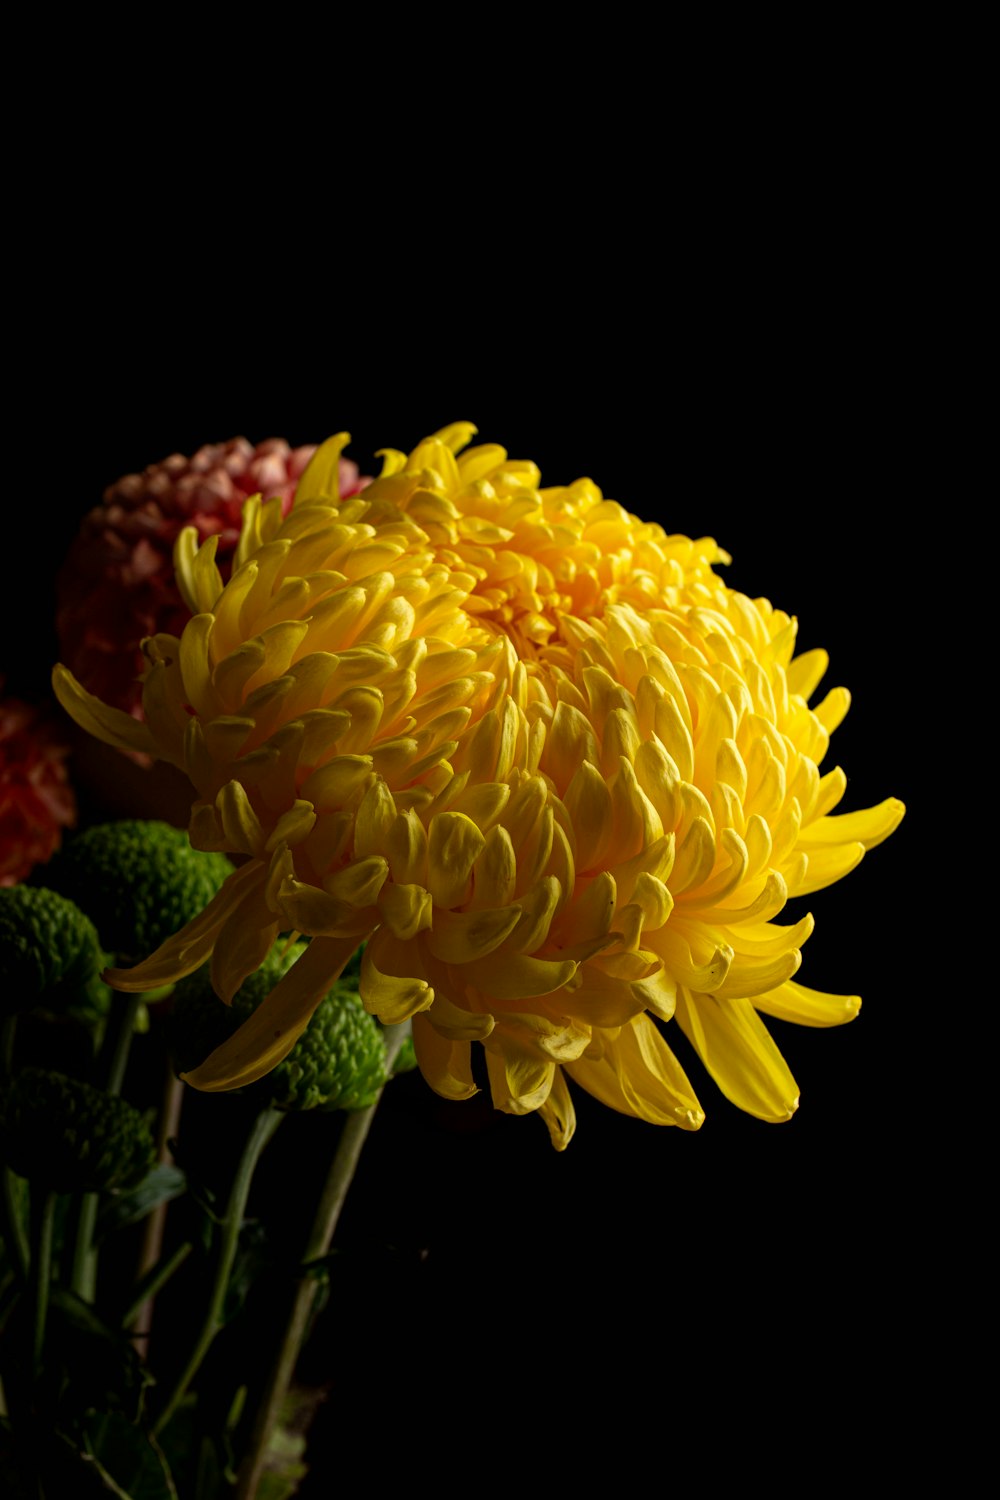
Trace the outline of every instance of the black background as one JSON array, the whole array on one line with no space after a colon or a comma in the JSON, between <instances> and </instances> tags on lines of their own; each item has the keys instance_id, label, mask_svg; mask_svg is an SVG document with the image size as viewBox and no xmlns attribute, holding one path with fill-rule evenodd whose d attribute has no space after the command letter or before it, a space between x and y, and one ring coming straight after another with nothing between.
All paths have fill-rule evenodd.
<instances>
[{"instance_id":1,"label":"black background","mask_svg":"<svg viewBox=\"0 0 1000 1500\"><path fill-rule=\"evenodd\" d=\"M746 254L746 241L689 247L681 261L655 242L636 260L599 220L584 236L513 238L529 291L509 281L503 256L489 268L452 251L447 266L415 273L400 230L396 262L364 222L352 247L306 245L307 280L290 257L249 291L233 269L235 242L198 269L202 241L176 246L184 283L161 246L146 275L142 233L111 237L126 278L106 269L96 283L77 271L45 291L20 369L27 441L10 459L3 666L11 687L27 692L47 665L48 581L82 514L121 473L238 433L308 442L345 427L363 471L380 445L407 448L442 424L464 418L557 484L586 474L633 512L689 535L713 534L734 557L726 580L799 616L801 649L825 645L833 660L826 686L848 685L854 704L830 751L849 776L844 811L898 795L911 809L899 832L840 885L808 899L818 921L798 977L813 987L863 995L859 1020L827 1033L770 1023L803 1092L793 1121L770 1127L737 1112L677 1044L708 1117L695 1136L615 1116L577 1092L578 1135L558 1156L539 1121L495 1115L484 1100L445 1105L413 1074L388 1091L338 1241L365 1279L375 1345L385 1347L392 1318L419 1329L495 1389L524 1375L555 1384L581 1378L597 1346L647 1353L665 1389L708 1378L788 1382L799 1360L848 1361L871 1383L912 1336L905 1269L929 1229L947 1165L927 1139L948 1108L929 1058L947 1045L928 1025L935 977L916 961L915 899L925 889L924 726L912 685L925 629L921 585L927 565L913 509L927 482L918 343L890 256L815 232ZM327 1330L331 1379L346 1362L374 1382L386 1378L377 1348L346 1359L341 1332L364 1321L355 1306L334 1301ZM303 1120L293 1122L301 1157L282 1157L283 1186L298 1204L312 1192ZM613 1401L614 1365L592 1366L596 1399ZM415 1400L419 1375L404 1358L393 1375Z\"/></svg>"}]
</instances>

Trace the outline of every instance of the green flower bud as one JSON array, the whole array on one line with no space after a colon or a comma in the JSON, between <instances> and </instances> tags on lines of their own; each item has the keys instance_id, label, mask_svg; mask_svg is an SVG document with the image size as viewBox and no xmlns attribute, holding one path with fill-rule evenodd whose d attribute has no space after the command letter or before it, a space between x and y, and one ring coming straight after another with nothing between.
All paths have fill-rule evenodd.
<instances>
[{"instance_id":1,"label":"green flower bud","mask_svg":"<svg viewBox=\"0 0 1000 1500\"><path fill-rule=\"evenodd\" d=\"M251 1089L283 1110L334 1109L361 1109L372 1103L385 1080L385 1044L379 1024L365 1011L354 987L338 981L321 1001L304 1032L286 1059ZM172 1046L179 1072L191 1071L248 1019L304 950L305 943L286 945L278 941L259 970L247 978L228 1008L212 991L207 965L179 982L174 993Z\"/></svg>"},{"instance_id":2,"label":"green flower bud","mask_svg":"<svg viewBox=\"0 0 1000 1500\"><path fill-rule=\"evenodd\" d=\"M0 889L0 1015L13 1015L44 1000L52 1010L65 1010L74 1002L99 1004L100 976L105 961L93 923L71 900L53 889L23 885Z\"/></svg>"},{"instance_id":3,"label":"green flower bud","mask_svg":"<svg viewBox=\"0 0 1000 1500\"><path fill-rule=\"evenodd\" d=\"M156 1155L153 1140L141 1114L123 1099L63 1075L39 1068L26 1068L0 1093L0 1153L14 1172L54 1192L93 1192L132 1187L146 1175Z\"/></svg>"},{"instance_id":4,"label":"green flower bud","mask_svg":"<svg viewBox=\"0 0 1000 1500\"><path fill-rule=\"evenodd\" d=\"M223 854L193 850L185 832L158 821L124 820L92 827L74 837L45 869L47 883L77 902L95 924L103 944L121 959L143 959L205 908L234 868Z\"/></svg>"}]
</instances>

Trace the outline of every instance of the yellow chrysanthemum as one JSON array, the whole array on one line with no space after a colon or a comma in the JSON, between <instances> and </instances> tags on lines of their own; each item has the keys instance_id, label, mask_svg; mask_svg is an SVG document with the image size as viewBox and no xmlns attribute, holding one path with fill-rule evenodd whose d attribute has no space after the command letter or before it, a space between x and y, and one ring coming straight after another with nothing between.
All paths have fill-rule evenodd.
<instances>
[{"instance_id":1,"label":"yellow chrysanthemum","mask_svg":"<svg viewBox=\"0 0 1000 1500\"><path fill-rule=\"evenodd\" d=\"M359 498L339 505L334 479L343 438L323 446L300 485L293 513L250 504L232 581L223 589L211 553L184 534L177 567L195 615L181 637L149 641L144 726L102 707L57 668L56 687L67 709L106 741L164 756L188 771L198 793L190 827L193 843L247 856L210 908L137 969L113 976L120 988L144 990L182 976L211 956L216 990L228 1000L284 927L312 935L311 946L250 1020L189 1079L212 1090L250 1083L286 1056L333 977L363 938L362 999L388 1025L412 1017L418 1061L432 1086L451 1099L475 1092L470 1044L484 1045L493 1102L508 1113L541 1112L558 1147L572 1136L573 1109L564 1073L611 1107L656 1123L698 1127L704 1115L658 1024L676 1018L720 1086L740 1107L769 1120L789 1117L798 1092L757 1011L820 1026L851 1018L859 1001L809 992L793 981L811 918L784 929L771 924L787 899L838 880L900 820L900 803L833 819L845 777L816 769L849 700L837 689L813 712L805 702L827 664L822 652L792 660L794 621L725 587L709 567L718 550L646 527L585 488L573 503L505 476L502 449L453 456L471 431L459 425L422 444L408 462L388 454L385 474ZM564 542L571 566L553 570Z\"/></svg>"},{"instance_id":2,"label":"yellow chrysanthemum","mask_svg":"<svg viewBox=\"0 0 1000 1500\"><path fill-rule=\"evenodd\" d=\"M589 478L564 487L540 489L540 471L533 462L510 460L502 447L491 443L463 450L477 431L471 423L455 423L421 442L409 457L396 450L383 450L384 472L366 491L373 518L406 514L424 529L438 558L476 580L465 608L507 631L522 657L560 637L560 617L565 614L585 619L600 615L609 603L628 602L643 610L674 601L679 590L695 581L712 579L712 563L731 561L710 537L694 541L637 518L603 493Z\"/></svg>"}]
</instances>

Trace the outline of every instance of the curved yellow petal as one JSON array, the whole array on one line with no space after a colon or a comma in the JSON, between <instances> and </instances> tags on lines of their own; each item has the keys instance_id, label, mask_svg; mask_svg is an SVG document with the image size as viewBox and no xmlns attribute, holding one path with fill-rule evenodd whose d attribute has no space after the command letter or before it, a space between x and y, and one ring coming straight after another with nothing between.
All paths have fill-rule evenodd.
<instances>
[{"instance_id":1,"label":"curved yellow petal","mask_svg":"<svg viewBox=\"0 0 1000 1500\"><path fill-rule=\"evenodd\" d=\"M329 438L318 447L298 482L294 500L296 510L308 504L329 499L339 502L339 465L342 452L350 441L350 434L342 432Z\"/></svg>"},{"instance_id":2,"label":"curved yellow petal","mask_svg":"<svg viewBox=\"0 0 1000 1500\"><path fill-rule=\"evenodd\" d=\"M148 727L122 711L108 706L84 689L65 666L58 664L52 670L52 684L55 695L61 705L80 727L105 743L122 750L156 755L157 747Z\"/></svg>"},{"instance_id":3,"label":"curved yellow petal","mask_svg":"<svg viewBox=\"0 0 1000 1500\"><path fill-rule=\"evenodd\" d=\"M430 1008L434 1001L434 991L424 978L406 973L407 961L417 959L400 944L391 938L385 929L380 929L366 947L362 959L360 979L360 995L366 1009L386 1024L396 1024ZM402 976L390 972L390 966L404 969Z\"/></svg>"},{"instance_id":4,"label":"curved yellow petal","mask_svg":"<svg viewBox=\"0 0 1000 1500\"><path fill-rule=\"evenodd\" d=\"M271 1071L286 1057L306 1028L317 1006L339 975L356 947L356 939L316 938L244 1024L197 1068L182 1076L185 1082L202 1091L219 1092L247 1086Z\"/></svg>"},{"instance_id":5,"label":"curved yellow petal","mask_svg":"<svg viewBox=\"0 0 1000 1500\"><path fill-rule=\"evenodd\" d=\"M488 1074L494 1106L503 1112L516 1115L527 1114L540 1107L548 1097L557 1071L556 1064L550 1059L540 1055L532 1047L521 1045L505 1034L501 1040L495 1033L485 1045Z\"/></svg>"},{"instance_id":6,"label":"curved yellow petal","mask_svg":"<svg viewBox=\"0 0 1000 1500\"><path fill-rule=\"evenodd\" d=\"M683 1070L652 1021L646 1015L637 1015L616 1036L605 1041L602 1055L596 1058L584 1057L565 1065L569 1076L600 1101L619 1112L658 1125L679 1125L682 1129L697 1130L704 1121L704 1113Z\"/></svg>"},{"instance_id":7,"label":"curved yellow petal","mask_svg":"<svg viewBox=\"0 0 1000 1500\"><path fill-rule=\"evenodd\" d=\"M773 991L755 997L753 1001L754 1008L778 1019L812 1027L829 1027L847 1023L856 1017L861 1007L861 998L855 995L839 995L812 990L794 981L789 980Z\"/></svg>"},{"instance_id":8,"label":"curved yellow petal","mask_svg":"<svg viewBox=\"0 0 1000 1500\"><path fill-rule=\"evenodd\" d=\"M576 1115L571 1095L561 1068L557 1067L554 1074L550 1091L547 1097L537 1109L548 1129L552 1143L556 1150L561 1151L567 1147L575 1132L576 1124Z\"/></svg>"},{"instance_id":9,"label":"curved yellow petal","mask_svg":"<svg viewBox=\"0 0 1000 1500\"><path fill-rule=\"evenodd\" d=\"M222 1001L228 1005L246 978L260 967L278 935L279 923L267 903L264 878L258 883L251 885L236 908L229 914L218 933L212 955L210 971L213 988Z\"/></svg>"},{"instance_id":10,"label":"curved yellow petal","mask_svg":"<svg viewBox=\"0 0 1000 1500\"><path fill-rule=\"evenodd\" d=\"M416 1013L411 1020L414 1049L422 1075L433 1090L448 1100L466 1100L480 1091L474 1080L471 1068L471 1049L468 1041L452 1041L442 1036L435 1030L426 1013Z\"/></svg>"},{"instance_id":11,"label":"curved yellow petal","mask_svg":"<svg viewBox=\"0 0 1000 1500\"><path fill-rule=\"evenodd\" d=\"M722 1092L741 1109L769 1123L789 1120L799 1105L799 1089L776 1045L748 999L719 999L711 995L693 995L683 987L678 990L675 1018Z\"/></svg>"},{"instance_id":12,"label":"curved yellow petal","mask_svg":"<svg viewBox=\"0 0 1000 1500\"><path fill-rule=\"evenodd\" d=\"M140 993L175 981L191 973L210 957L219 933L228 918L239 906L250 889L264 881L265 873L259 861L252 861L230 875L215 896L201 913L177 933L170 937L146 960L129 970L109 969L104 974L105 981L122 992Z\"/></svg>"},{"instance_id":13,"label":"curved yellow petal","mask_svg":"<svg viewBox=\"0 0 1000 1500\"><path fill-rule=\"evenodd\" d=\"M476 960L462 966L462 977L490 998L508 1001L533 998L550 994L560 989L571 980L578 967L575 961L548 961L519 954L504 955L502 963L488 958Z\"/></svg>"},{"instance_id":14,"label":"curved yellow petal","mask_svg":"<svg viewBox=\"0 0 1000 1500\"><path fill-rule=\"evenodd\" d=\"M897 798L888 798L876 806L852 813L823 817L801 829L796 847L811 853L812 847L861 843L867 851L872 849L889 837L899 825L905 813L905 805Z\"/></svg>"},{"instance_id":15,"label":"curved yellow petal","mask_svg":"<svg viewBox=\"0 0 1000 1500\"><path fill-rule=\"evenodd\" d=\"M435 911L426 941L429 952L446 963L463 964L485 957L499 947L519 923L522 909L519 904L494 909L478 909L462 912Z\"/></svg>"}]
</instances>

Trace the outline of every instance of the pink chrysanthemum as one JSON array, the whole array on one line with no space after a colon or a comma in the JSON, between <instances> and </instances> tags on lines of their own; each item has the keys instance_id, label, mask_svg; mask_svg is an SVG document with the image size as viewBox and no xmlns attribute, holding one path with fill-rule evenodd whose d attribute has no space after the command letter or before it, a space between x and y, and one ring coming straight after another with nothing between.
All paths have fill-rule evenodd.
<instances>
[{"instance_id":1,"label":"pink chrysanthemum","mask_svg":"<svg viewBox=\"0 0 1000 1500\"><path fill-rule=\"evenodd\" d=\"M141 718L142 639L159 632L180 633L190 615L174 580L172 553L177 534L186 526L195 526L202 541L215 534L219 537L216 561L225 579L239 537L243 507L248 496L260 492L265 500L280 496L285 512L290 507L299 478L316 449L314 444L293 449L282 439L272 439L254 446L240 436L225 443L202 446L190 459L177 453L137 474L128 474L106 490L103 502L87 515L59 576L57 622L62 657L80 682L104 700ZM350 461L340 461L340 492L345 497L358 493L369 482Z\"/></svg>"},{"instance_id":2,"label":"pink chrysanthemum","mask_svg":"<svg viewBox=\"0 0 1000 1500\"><path fill-rule=\"evenodd\" d=\"M0 698L0 886L12 886L28 875L35 865L48 861L60 845L62 829L74 825L77 810L64 763L69 749L44 710L14 698Z\"/></svg>"}]
</instances>

